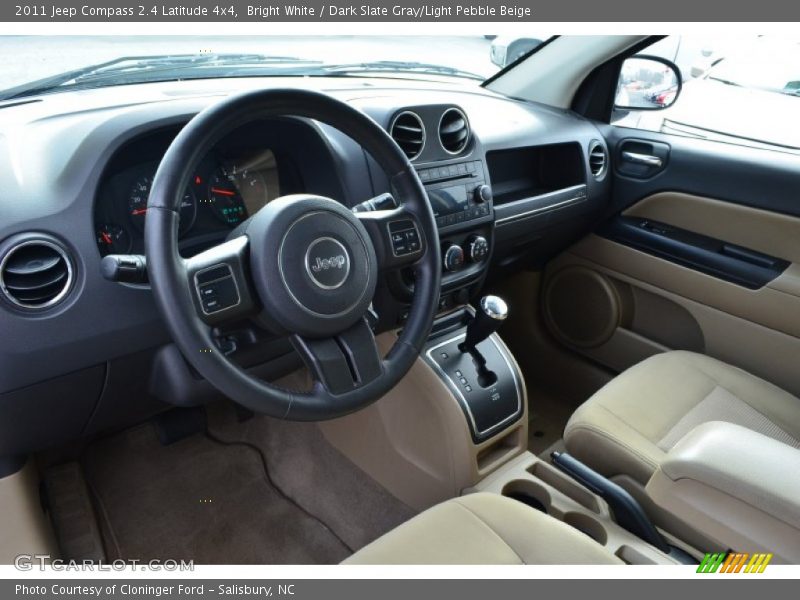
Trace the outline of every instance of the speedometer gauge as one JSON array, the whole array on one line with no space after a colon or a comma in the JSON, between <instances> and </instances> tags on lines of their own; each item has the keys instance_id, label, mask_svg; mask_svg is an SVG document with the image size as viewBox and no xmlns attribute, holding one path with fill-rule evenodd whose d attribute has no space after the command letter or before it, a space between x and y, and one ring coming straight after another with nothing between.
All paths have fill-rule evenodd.
<instances>
[{"instance_id":1,"label":"speedometer gauge","mask_svg":"<svg viewBox=\"0 0 800 600\"><path fill-rule=\"evenodd\" d=\"M142 175L136 180L131 189L128 199L128 213L132 224L140 231L144 231L145 218L147 211L147 205L152 185L153 175ZM195 197L188 187L180 204L180 220L179 234L182 235L189 231L195 220L197 207Z\"/></svg>"},{"instance_id":2,"label":"speedometer gauge","mask_svg":"<svg viewBox=\"0 0 800 600\"><path fill-rule=\"evenodd\" d=\"M215 214L224 222L232 226L237 225L248 217L248 212L241 194L236 176L230 171L224 167L219 167L212 177L209 183L209 199Z\"/></svg>"}]
</instances>

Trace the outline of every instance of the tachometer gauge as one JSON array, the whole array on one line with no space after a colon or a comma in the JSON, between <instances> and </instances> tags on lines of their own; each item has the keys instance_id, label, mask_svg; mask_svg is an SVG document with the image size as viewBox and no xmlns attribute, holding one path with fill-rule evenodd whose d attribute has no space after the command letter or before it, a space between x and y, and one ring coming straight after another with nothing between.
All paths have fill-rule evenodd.
<instances>
[{"instance_id":1,"label":"tachometer gauge","mask_svg":"<svg viewBox=\"0 0 800 600\"><path fill-rule=\"evenodd\" d=\"M232 226L238 225L248 217L248 212L239 189L239 183L235 174L224 167L219 167L209 181L209 199L215 214L224 222Z\"/></svg>"},{"instance_id":2,"label":"tachometer gauge","mask_svg":"<svg viewBox=\"0 0 800 600\"><path fill-rule=\"evenodd\" d=\"M153 175L142 175L136 180L131 189L128 199L128 213L132 224L140 231L144 231L145 218L147 210L147 204L152 185ZM187 188L180 206L180 224L179 233L183 236L192 226L196 216L196 201L191 189Z\"/></svg>"},{"instance_id":3,"label":"tachometer gauge","mask_svg":"<svg viewBox=\"0 0 800 600\"><path fill-rule=\"evenodd\" d=\"M101 255L116 254L125 254L130 251L132 243L131 239L127 232L121 226L112 224L102 224L98 226L97 235L97 242Z\"/></svg>"}]
</instances>

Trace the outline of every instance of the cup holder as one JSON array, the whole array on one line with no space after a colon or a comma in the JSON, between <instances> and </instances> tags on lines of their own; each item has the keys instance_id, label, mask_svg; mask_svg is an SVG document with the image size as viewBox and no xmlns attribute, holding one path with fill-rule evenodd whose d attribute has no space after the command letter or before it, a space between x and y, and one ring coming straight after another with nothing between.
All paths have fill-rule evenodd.
<instances>
[{"instance_id":1,"label":"cup holder","mask_svg":"<svg viewBox=\"0 0 800 600\"><path fill-rule=\"evenodd\" d=\"M542 512L547 513L549 512L551 501L550 495L544 487L532 481L526 480L514 480L505 485L502 490L502 495L520 502Z\"/></svg>"},{"instance_id":2,"label":"cup holder","mask_svg":"<svg viewBox=\"0 0 800 600\"><path fill-rule=\"evenodd\" d=\"M576 512L568 512L563 516L563 521L567 524L578 530L602 545L606 544L608 538L606 529L599 521L588 515Z\"/></svg>"}]
</instances>

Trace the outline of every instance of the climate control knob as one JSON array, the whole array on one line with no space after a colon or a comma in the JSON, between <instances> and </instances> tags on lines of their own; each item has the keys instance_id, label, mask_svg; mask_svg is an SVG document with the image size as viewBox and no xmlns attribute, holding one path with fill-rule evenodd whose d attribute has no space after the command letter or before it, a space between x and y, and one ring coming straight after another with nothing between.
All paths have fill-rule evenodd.
<instances>
[{"instance_id":1,"label":"climate control knob","mask_svg":"<svg viewBox=\"0 0 800 600\"><path fill-rule=\"evenodd\" d=\"M493 196L490 186L484 184L475 188L474 193L474 200L479 203L487 203L491 201Z\"/></svg>"},{"instance_id":2,"label":"climate control knob","mask_svg":"<svg viewBox=\"0 0 800 600\"><path fill-rule=\"evenodd\" d=\"M453 244L446 249L443 255L443 266L446 271L455 271L459 269L463 266L465 259L464 251L459 245Z\"/></svg>"},{"instance_id":3,"label":"climate control knob","mask_svg":"<svg viewBox=\"0 0 800 600\"><path fill-rule=\"evenodd\" d=\"M481 262L487 258L489 251L489 245L487 239L482 236L473 236L468 243L468 255L470 260L475 263Z\"/></svg>"}]
</instances>

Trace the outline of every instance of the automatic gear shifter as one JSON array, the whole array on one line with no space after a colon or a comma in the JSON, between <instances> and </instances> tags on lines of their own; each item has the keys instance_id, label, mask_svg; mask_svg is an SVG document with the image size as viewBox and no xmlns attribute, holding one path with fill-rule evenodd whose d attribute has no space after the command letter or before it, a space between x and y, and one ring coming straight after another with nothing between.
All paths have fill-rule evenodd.
<instances>
[{"instance_id":1,"label":"automatic gear shifter","mask_svg":"<svg viewBox=\"0 0 800 600\"><path fill-rule=\"evenodd\" d=\"M477 381L481 387L488 388L497 383L498 375L488 367L486 359L478 348L480 344L495 332L506 319L508 311L506 303L499 297L490 295L481 298L474 318L468 323L464 341L457 348L463 353L467 353L471 356L477 372Z\"/></svg>"},{"instance_id":2,"label":"automatic gear shifter","mask_svg":"<svg viewBox=\"0 0 800 600\"><path fill-rule=\"evenodd\" d=\"M424 357L451 389L456 399L463 407L473 439L477 443L497 434L505 427L509 426L524 413L522 379L513 359L502 341L491 334L496 332L505 320L508 312L506 302L495 296L484 296L475 306L475 314L463 328L465 311L452 315L450 323L457 324L457 330L446 340L452 329L447 329L429 344Z\"/></svg>"},{"instance_id":3,"label":"automatic gear shifter","mask_svg":"<svg viewBox=\"0 0 800 600\"><path fill-rule=\"evenodd\" d=\"M467 326L466 336L464 340L459 346L459 350L475 355L476 346L486 339L493 333L497 331L508 316L508 307L504 300L496 296L488 295L481 298L474 317Z\"/></svg>"}]
</instances>

